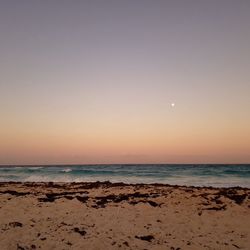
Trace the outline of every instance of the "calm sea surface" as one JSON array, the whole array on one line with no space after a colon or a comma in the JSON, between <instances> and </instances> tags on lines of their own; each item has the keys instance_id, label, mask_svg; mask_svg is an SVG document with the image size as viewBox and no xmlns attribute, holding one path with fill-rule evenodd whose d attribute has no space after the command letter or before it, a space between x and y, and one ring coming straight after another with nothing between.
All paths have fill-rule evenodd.
<instances>
[{"instance_id":1,"label":"calm sea surface","mask_svg":"<svg viewBox=\"0 0 250 250\"><path fill-rule=\"evenodd\" d=\"M181 164L177 165L169 164L136 165L131 164L127 165L78 165L26 166L0 166L0 181L18 181L41 182L46 181L63 182L106 181L132 183L159 183L183 185L205 186L224 187L238 186L250 188L250 164L244 165L220 165L212 164L196 165L198 164L191 165Z\"/></svg>"}]
</instances>

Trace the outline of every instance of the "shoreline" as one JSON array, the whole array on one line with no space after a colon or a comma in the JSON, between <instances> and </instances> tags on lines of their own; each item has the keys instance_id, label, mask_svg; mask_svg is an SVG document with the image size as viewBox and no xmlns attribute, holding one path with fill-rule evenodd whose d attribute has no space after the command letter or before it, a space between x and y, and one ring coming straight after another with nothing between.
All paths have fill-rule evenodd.
<instances>
[{"instance_id":1,"label":"shoreline","mask_svg":"<svg viewBox=\"0 0 250 250\"><path fill-rule=\"evenodd\" d=\"M6 184L16 184L31 185L47 185L56 186L57 184L61 186L76 185L82 184L83 185L91 185L95 186L96 185L108 187L129 186L136 186L140 187L147 186L164 187L183 188L204 189L236 189L240 190L241 189L246 191L250 191L250 187L234 186L225 187L207 186L181 185L175 184L157 183L158 182L150 183L130 183L122 182L102 181L92 181L70 182L66 182L54 181L56 182L50 181L0 181L0 186Z\"/></svg>"},{"instance_id":2,"label":"shoreline","mask_svg":"<svg viewBox=\"0 0 250 250\"><path fill-rule=\"evenodd\" d=\"M250 244L250 189L241 187L225 188L182 186L157 183L151 184L134 184L103 182L74 182L70 183L48 182L0 182L0 249L26 249L96 249L149 249L157 250L166 249L174 250L185 249L247 249Z\"/></svg>"}]
</instances>

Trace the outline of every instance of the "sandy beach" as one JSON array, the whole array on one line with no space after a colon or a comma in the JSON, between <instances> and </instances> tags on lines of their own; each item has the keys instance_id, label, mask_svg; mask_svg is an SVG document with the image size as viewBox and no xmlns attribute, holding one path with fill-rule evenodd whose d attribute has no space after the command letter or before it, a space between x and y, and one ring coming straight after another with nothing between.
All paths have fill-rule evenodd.
<instances>
[{"instance_id":1,"label":"sandy beach","mask_svg":"<svg viewBox=\"0 0 250 250\"><path fill-rule=\"evenodd\" d=\"M173 250L188 249L249 249L250 243L250 189L242 188L205 188L173 186L158 184L141 184L131 185L120 183L113 184L109 182L96 182L94 183L0 183L0 249L4 250L21 249L105 249L169 249Z\"/></svg>"}]
</instances>

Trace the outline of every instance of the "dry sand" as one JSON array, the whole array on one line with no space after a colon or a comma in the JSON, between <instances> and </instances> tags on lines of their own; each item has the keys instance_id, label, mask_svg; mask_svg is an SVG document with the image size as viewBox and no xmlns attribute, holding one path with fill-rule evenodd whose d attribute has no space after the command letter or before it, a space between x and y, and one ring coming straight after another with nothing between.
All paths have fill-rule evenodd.
<instances>
[{"instance_id":1,"label":"dry sand","mask_svg":"<svg viewBox=\"0 0 250 250\"><path fill-rule=\"evenodd\" d=\"M88 250L95 249L176 249L250 249L250 190L241 188L224 189L184 187L164 185L139 185L112 184L108 182L98 183L62 183L58 184L52 183L0 183L0 250L25 249L84 249Z\"/></svg>"}]
</instances>

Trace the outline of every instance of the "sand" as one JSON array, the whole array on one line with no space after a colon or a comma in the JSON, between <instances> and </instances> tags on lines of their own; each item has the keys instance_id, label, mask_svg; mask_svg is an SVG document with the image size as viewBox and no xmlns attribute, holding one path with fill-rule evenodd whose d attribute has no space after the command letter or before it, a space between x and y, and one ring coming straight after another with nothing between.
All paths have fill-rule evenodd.
<instances>
[{"instance_id":1,"label":"sand","mask_svg":"<svg viewBox=\"0 0 250 250\"><path fill-rule=\"evenodd\" d=\"M149 185L138 184L136 185L114 184L107 182L101 183L0 183L0 250L23 249L103 249L170 249L174 250L185 249L250 249L250 189L236 188L223 189L186 187L155 184Z\"/></svg>"}]
</instances>

